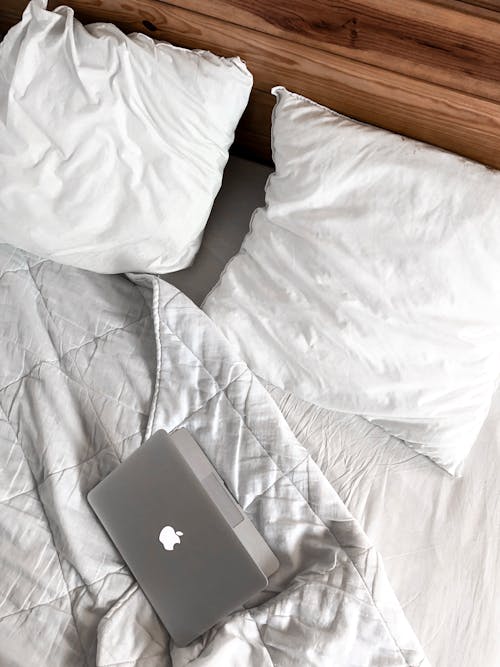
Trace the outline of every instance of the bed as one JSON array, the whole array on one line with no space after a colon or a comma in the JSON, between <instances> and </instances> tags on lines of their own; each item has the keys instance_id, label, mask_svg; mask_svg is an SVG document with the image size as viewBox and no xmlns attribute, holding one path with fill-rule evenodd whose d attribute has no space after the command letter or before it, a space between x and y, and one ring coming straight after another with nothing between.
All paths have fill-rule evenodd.
<instances>
[{"instance_id":1,"label":"bed","mask_svg":"<svg viewBox=\"0 0 500 667\"><path fill-rule=\"evenodd\" d=\"M409 453L406 446L364 420L316 407L293 394L269 385L268 389L296 436L306 447L355 517L359 519L383 557L392 585L432 665L495 665L500 651L496 629L499 621L498 562L498 489L497 472L500 459L499 418L500 401L498 392L493 400L490 413L469 458L462 479L449 478L426 457ZM232 156L229 161L223 186L214 207L200 255L191 268L165 277L200 305L217 281L220 272L248 231L248 211L235 206L235 202L248 202L250 210L262 204L262 188L271 170L260 164Z\"/></svg>"},{"instance_id":2,"label":"bed","mask_svg":"<svg viewBox=\"0 0 500 667\"><path fill-rule=\"evenodd\" d=\"M270 147L271 86L281 84L354 118L433 144L496 168L500 167L500 89L495 63L499 56L500 16L496 3L452 0L398 2L288 3L178 0L169 1L72 0L68 3L82 22L111 21L126 32L137 31L189 48L206 48L221 56L241 55L254 75L254 85L200 250L191 268L164 275L164 281L101 279L86 280L64 268L64 286L74 294L88 292L88 303L109 304L106 323L87 319L70 307L57 271L39 259L17 253L2 255L2 282L17 280L14 295L39 294L47 313L17 312L9 295L5 302L11 325L27 317L24 326L49 330L46 349L34 349L29 339L22 339L23 358L6 371L1 437L10 444L3 505L6 525L13 526L2 560L7 572L23 553L15 544L42 550L30 565L38 575L20 577L15 591L2 591L5 647L23 626L35 634L41 623L52 626L42 651L30 641L13 664L169 664L297 664L333 664L301 650L299 646L324 642L302 630L314 618L310 601L294 607L301 622L290 631L295 643L289 651L275 639L285 628L273 627L270 617L293 616L294 603L285 583L293 565L275 585L283 597L282 607L264 609L217 630L208 641L185 652L173 649L116 554L107 548L101 561L78 558L87 549L83 534L102 550L80 498L70 489L89 485L133 449L157 426L189 425L205 447L220 432L208 430L202 416L224 414L239 444L277 461L289 484L304 493L303 476L322 490L304 495L318 520L307 520L308 540L321 523L336 518L335 549L339 563L348 554L343 576L354 598L368 582L374 596L360 611L338 612L337 624L354 626L364 614L374 623L362 640L380 647L379 654L368 656L358 635L351 645L346 633L322 655L343 655L338 664L426 664L423 652L433 666L494 667L500 659L500 551L498 466L500 462L499 395L495 395L487 421L459 479L447 478L436 465L364 420L320 408L269 384L265 390L247 372L230 347L179 291L200 307L247 232L252 209L263 204L264 185L272 169ZM251 508L257 521L266 521L263 497L239 479L245 456L209 450L240 503ZM13 445L24 411L22 397L34 424L63 441L69 432L74 436L75 448L24 451L29 467ZM54 381L71 408L65 423L49 423L32 405L57 399L45 388ZM178 380L199 385L175 397L157 378L171 372L176 363L191 370ZM19 20L25 2L6 0L0 10L0 32ZM103 391L105 380L90 362L95 358L124 380L119 388ZM42 536L49 527L58 549L13 517L30 515ZM399 655L393 656L373 610L383 610L382 623L396 639ZM80 450L89 432L100 445L95 452ZM271 490L277 472L263 465L263 479ZM324 564L320 548L307 562L313 570ZM161 307L154 317L149 314L149 289ZM28 384L18 397L15 381L26 374ZM279 508L282 523L291 504ZM178 400L178 407L170 413L164 406ZM85 482L71 473L85 469ZM71 506L73 519L63 513L64 506ZM161 368L158 350L167 350ZM300 468L308 452L307 474ZM354 522L350 533L338 528ZM334 598L323 603L325 608L338 603ZM282 461L280 447L291 453ZM401 607L392 600L391 584Z\"/></svg>"}]
</instances>

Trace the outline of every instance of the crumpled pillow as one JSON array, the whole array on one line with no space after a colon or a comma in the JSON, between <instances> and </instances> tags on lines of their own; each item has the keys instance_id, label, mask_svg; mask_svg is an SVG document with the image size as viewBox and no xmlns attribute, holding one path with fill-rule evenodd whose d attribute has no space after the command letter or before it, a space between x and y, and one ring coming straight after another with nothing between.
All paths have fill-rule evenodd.
<instances>
[{"instance_id":1,"label":"crumpled pillow","mask_svg":"<svg viewBox=\"0 0 500 667\"><path fill-rule=\"evenodd\" d=\"M251 229L238 255L227 266L219 284L207 298L204 307L255 372L269 382L322 407L367 418L452 473L458 475L488 413L500 372L500 173L450 153L353 120L279 87L274 89L277 100L273 115L273 154L276 170L266 185L266 207L254 213Z\"/></svg>"},{"instance_id":2,"label":"crumpled pillow","mask_svg":"<svg viewBox=\"0 0 500 667\"><path fill-rule=\"evenodd\" d=\"M49 259L102 273L141 272L165 273L188 267L199 246L206 221L219 188L236 126L248 100L253 78L239 58L221 58L207 51L192 51L156 41L142 34L125 35L112 24L98 23L84 27L66 6L47 12L45 0L31 0L19 24L13 27L0 45L0 240Z\"/></svg>"}]
</instances>

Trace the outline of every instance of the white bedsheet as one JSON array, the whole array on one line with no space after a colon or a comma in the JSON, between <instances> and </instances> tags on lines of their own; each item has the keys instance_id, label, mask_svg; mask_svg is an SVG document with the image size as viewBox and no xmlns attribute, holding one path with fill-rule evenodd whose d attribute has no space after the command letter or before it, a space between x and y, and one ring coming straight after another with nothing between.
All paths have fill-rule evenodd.
<instances>
[{"instance_id":1,"label":"white bedsheet","mask_svg":"<svg viewBox=\"0 0 500 667\"><path fill-rule=\"evenodd\" d=\"M319 409L277 389L271 389L272 394L296 435L309 451L340 496L374 542L383 557L390 580L407 616L431 663L436 667L499 667L500 658L500 390L495 396L489 416L467 461L462 478L451 478L428 459L411 451L399 441L363 419Z\"/></svg>"},{"instance_id":2,"label":"white bedsheet","mask_svg":"<svg viewBox=\"0 0 500 667\"><path fill-rule=\"evenodd\" d=\"M267 179L272 170L267 166L234 156L230 156L224 173L222 185L213 207L204 233L202 245L191 266L186 269L164 275L164 278L185 294L195 303L200 306L207 295L217 282L227 262L237 253L248 230L252 213L255 208L264 205L264 187Z\"/></svg>"},{"instance_id":3,"label":"white bedsheet","mask_svg":"<svg viewBox=\"0 0 500 667\"><path fill-rule=\"evenodd\" d=\"M423 647L434 667L499 667L500 660L500 479L500 391L496 394L489 417L466 463L463 478L452 479L428 459L414 453L400 442L365 420L319 409L279 390L271 392L301 442L308 448L334 487L383 555L390 580ZM251 211L262 203L264 185L270 168L232 156L226 168L222 187L213 209L200 252L192 268L168 276L168 280L200 304L217 279L227 261L237 252L249 225Z\"/></svg>"}]
</instances>

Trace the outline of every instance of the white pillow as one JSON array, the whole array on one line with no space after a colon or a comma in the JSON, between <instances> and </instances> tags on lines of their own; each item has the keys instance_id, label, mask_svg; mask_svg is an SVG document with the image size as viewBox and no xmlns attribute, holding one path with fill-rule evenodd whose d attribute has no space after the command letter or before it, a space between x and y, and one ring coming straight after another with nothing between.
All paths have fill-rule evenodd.
<instances>
[{"instance_id":1,"label":"white pillow","mask_svg":"<svg viewBox=\"0 0 500 667\"><path fill-rule=\"evenodd\" d=\"M354 121L279 87L272 92L278 97L273 117L273 152L276 170L266 186L266 208L255 211L251 230L238 256L231 261L220 282L206 300L205 309L244 356L253 370L265 379L323 407L363 415L456 475L486 416L500 367L500 173L427 145Z\"/></svg>"},{"instance_id":2,"label":"white pillow","mask_svg":"<svg viewBox=\"0 0 500 667\"><path fill-rule=\"evenodd\" d=\"M125 35L113 25L100 23L84 27L66 6L47 12L45 0L31 0L20 23L11 29L0 46L0 240L47 258L104 273L131 271L168 272L184 268L192 261L220 183L237 122L246 107L253 79L241 60L218 57L206 51L191 51L153 40L142 34Z\"/></svg>"}]
</instances>

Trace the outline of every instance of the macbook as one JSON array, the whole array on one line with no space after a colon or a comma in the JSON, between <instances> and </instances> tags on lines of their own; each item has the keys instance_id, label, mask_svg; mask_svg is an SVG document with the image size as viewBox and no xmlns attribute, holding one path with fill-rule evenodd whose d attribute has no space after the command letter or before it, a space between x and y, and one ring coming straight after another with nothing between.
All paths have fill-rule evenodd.
<instances>
[{"instance_id":1,"label":"macbook","mask_svg":"<svg viewBox=\"0 0 500 667\"><path fill-rule=\"evenodd\" d=\"M164 431L157 432L88 494L89 502L177 646L185 646L231 612L239 608L267 585L269 576L279 568L278 560L249 518L237 503L202 450L186 429L181 429L169 435Z\"/></svg>"}]
</instances>

